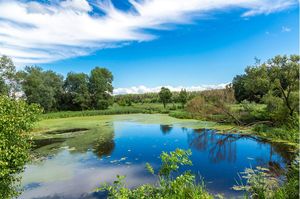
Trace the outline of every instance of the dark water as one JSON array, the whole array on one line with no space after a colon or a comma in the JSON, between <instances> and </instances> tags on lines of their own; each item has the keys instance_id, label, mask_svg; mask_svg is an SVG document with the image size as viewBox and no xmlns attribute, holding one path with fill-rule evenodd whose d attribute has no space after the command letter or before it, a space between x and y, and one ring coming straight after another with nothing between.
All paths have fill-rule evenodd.
<instances>
[{"instance_id":1,"label":"dark water","mask_svg":"<svg viewBox=\"0 0 300 199\"><path fill-rule=\"evenodd\" d=\"M144 125L136 123L122 122L115 122L112 127L113 129L111 139L95 143L94 138L89 142L85 141L85 146L78 145L77 147L71 146L64 140L59 140L56 142L43 142L42 147L48 147L49 153L47 157L44 161L28 165L24 173L23 178L24 191L20 198L102 198L101 194L94 193L91 191L102 182L112 182L117 174L126 175L126 180L129 186L133 187L143 183L153 183L156 179L147 172L145 168L145 163L148 162L156 169L158 169L160 162L159 156L162 151L172 151L177 148L192 149L192 154L191 159L194 165L188 168L197 175L198 179L203 178L209 191L213 193L221 193L228 197L236 197L242 194L230 188L235 185L238 178L237 173L242 171L247 167L263 166L268 168L273 172L280 175L280 170L285 168L286 163L288 163L291 155L284 146L273 145L264 142L254 137L241 136L237 134L225 135L218 134L213 130L204 129L200 130L188 129L174 126L160 125ZM101 138L101 130L94 132L92 137L99 135ZM79 144L81 139L86 139L82 133L82 137L77 140Z\"/></svg>"}]
</instances>

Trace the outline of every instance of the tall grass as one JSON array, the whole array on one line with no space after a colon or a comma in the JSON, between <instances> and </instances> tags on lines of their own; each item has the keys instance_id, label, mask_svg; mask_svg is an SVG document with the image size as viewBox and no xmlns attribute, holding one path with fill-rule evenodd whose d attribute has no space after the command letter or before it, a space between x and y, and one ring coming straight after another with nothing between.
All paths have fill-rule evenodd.
<instances>
[{"instance_id":1,"label":"tall grass","mask_svg":"<svg viewBox=\"0 0 300 199\"><path fill-rule=\"evenodd\" d=\"M164 108L162 104L154 103L148 104L134 104L131 106L120 106L115 104L111 107L105 110L94 110L74 111L66 111L54 112L46 113L42 115L42 119L53 119L58 118L77 117L87 116L106 115L129 114L146 113L144 114L160 113L167 114L171 111L173 111L177 109L176 105L169 104L166 109Z\"/></svg>"}]
</instances>

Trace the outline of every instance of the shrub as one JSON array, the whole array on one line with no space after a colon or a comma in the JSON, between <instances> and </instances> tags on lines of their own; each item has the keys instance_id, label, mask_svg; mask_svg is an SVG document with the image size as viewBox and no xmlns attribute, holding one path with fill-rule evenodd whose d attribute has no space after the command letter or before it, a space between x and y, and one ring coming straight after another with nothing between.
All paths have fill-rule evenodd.
<instances>
[{"instance_id":1,"label":"shrub","mask_svg":"<svg viewBox=\"0 0 300 199\"><path fill-rule=\"evenodd\" d=\"M191 165L192 163L188 156L192 155L190 150L184 151L186 150L176 149L177 150L169 153L163 152L161 155L162 164L158 173L156 175L154 170L151 165L147 163L146 166L147 170L152 174L157 176L159 180L157 185L145 184L133 189L129 189L125 187L124 180L125 176L117 176L117 180L112 185L106 184L96 190L97 191L108 191L109 198L114 199L120 199L118 198L127 199L139 199L143 198L156 199L156 198L167 199L171 198L178 199L182 198L191 199L209 199L214 197L205 191L203 183L201 184L196 184L195 180L195 176L188 171L174 177L173 178L174 174L178 174L178 171L181 165Z\"/></svg>"},{"instance_id":2,"label":"shrub","mask_svg":"<svg viewBox=\"0 0 300 199\"><path fill-rule=\"evenodd\" d=\"M191 114L185 111L173 111L169 113L169 116L180 119L190 119L192 118Z\"/></svg>"},{"instance_id":3,"label":"shrub","mask_svg":"<svg viewBox=\"0 0 300 199\"><path fill-rule=\"evenodd\" d=\"M38 115L42 112L36 104L28 105L23 101L19 101L13 100L7 97L0 97L0 198L4 198L3 199L16 197L18 194L17 187L18 189L20 178L16 177L18 173L22 172L25 164L29 158L29 151L30 147L29 138L27 133L33 127L33 123L38 120Z\"/></svg>"},{"instance_id":4,"label":"shrub","mask_svg":"<svg viewBox=\"0 0 300 199\"><path fill-rule=\"evenodd\" d=\"M246 179L246 185L241 184L233 187L234 190L242 190L246 191L248 196L251 198L263 199L268 198L273 198L274 196L275 190L278 189L279 185L277 178L276 178L270 174L269 169L260 167L256 167L255 169L250 168L246 168L244 172L242 172L242 178Z\"/></svg>"}]
</instances>

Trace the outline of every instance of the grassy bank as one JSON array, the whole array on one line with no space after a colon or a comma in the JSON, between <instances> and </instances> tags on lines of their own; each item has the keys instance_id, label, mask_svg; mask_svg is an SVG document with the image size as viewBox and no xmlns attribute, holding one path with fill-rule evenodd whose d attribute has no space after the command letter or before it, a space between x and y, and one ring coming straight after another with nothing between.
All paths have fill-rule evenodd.
<instances>
[{"instance_id":1,"label":"grassy bank","mask_svg":"<svg viewBox=\"0 0 300 199\"><path fill-rule=\"evenodd\" d=\"M238 126L234 124L230 123L220 123L220 118L227 117L224 115L214 115L209 118L202 118L198 116L193 115L187 111L183 110L179 104L169 104L166 109L159 103L147 103L141 104L137 103L130 106L120 106L116 104L106 110L97 110L75 111L67 111L47 113L42 115L42 119L72 118L76 117L97 116L127 115L133 114L132 118L137 116L135 115L140 113L147 114L167 114L173 118L180 119L197 119L188 121L196 121L201 125L196 125L196 127L203 128L211 128L219 130L224 130L234 132L243 132L249 134L253 134L269 140L273 142L286 142L292 145L297 145L299 140L298 134L298 130L288 130L282 127L274 127L264 124L242 125ZM251 121L257 121L257 117L258 118L262 117L261 113L265 106L259 104L252 107L251 116L245 116L244 114L242 119L251 123ZM233 113L239 114L243 109L242 104L234 104L229 106ZM161 119L159 116L156 123L163 123L166 118ZM181 120L173 120L177 123L181 123ZM156 115L152 117L158 117ZM125 117L131 117L130 115ZM141 116L137 117L140 118Z\"/></svg>"},{"instance_id":2,"label":"grassy bank","mask_svg":"<svg viewBox=\"0 0 300 199\"><path fill-rule=\"evenodd\" d=\"M177 109L178 109L179 105L177 104L169 104L166 109L164 108L162 104L158 103L146 103L142 104L133 104L130 106L120 106L116 104L112 106L105 110L95 110L73 111L68 111L52 112L46 113L42 115L42 119L51 119L60 118L77 117L87 116L108 115L112 115L127 114L146 113L144 114L163 113L168 113Z\"/></svg>"}]
</instances>

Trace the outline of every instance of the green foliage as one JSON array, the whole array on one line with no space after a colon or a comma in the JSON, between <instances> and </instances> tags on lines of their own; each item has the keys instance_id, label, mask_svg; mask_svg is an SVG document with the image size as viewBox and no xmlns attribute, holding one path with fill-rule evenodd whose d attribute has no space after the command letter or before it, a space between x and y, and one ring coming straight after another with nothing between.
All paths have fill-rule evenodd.
<instances>
[{"instance_id":1,"label":"green foliage","mask_svg":"<svg viewBox=\"0 0 300 199\"><path fill-rule=\"evenodd\" d=\"M187 91L184 89L182 89L179 94L178 100L182 105L183 108L186 103L187 103L188 97Z\"/></svg>"},{"instance_id":2,"label":"green foliage","mask_svg":"<svg viewBox=\"0 0 300 199\"><path fill-rule=\"evenodd\" d=\"M256 167L255 169L250 168L246 168L244 172L242 172L242 178L246 179L246 185L242 185L244 184L233 186L234 190L243 190L247 192L248 197L257 199L261 199L274 198L274 196L275 190L279 188L279 184L278 179L270 174L269 169L260 167Z\"/></svg>"},{"instance_id":3,"label":"green foliage","mask_svg":"<svg viewBox=\"0 0 300 199\"><path fill-rule=\"evenodd\" d=\"M295 158L297 159L291 163L291 164L288 168L287 177L282 185L282 183L278 177L274 177L268 169L260 167L256 167L256 169L248 168L242 174L242 178L246 179L246 184L241 183L233 187L233 189L238 190L242 190L246 191L247 198L262 199L294 199L299 198L299 158Z\"/></svg>"},{"instance_id":4,"label":"green foliage","mask_svg":"<svg viewBox=\"0 0 300 199\"><path fill-rule=\"evenodd\" d=\"M176 177L173 177L173 172L177 172L181 164L182 165L191 165L192 163L189 159L191 152L190 150L186 151L181 149L175 149L177 150L169 153L163 152L161 155L162 164L159 172L156 175L151 165L147 163L146 166L147 170L152 174L157 176L159 180L157 185L152 185L148 184L142 185L133 189L126 188L124 182L125 176L117 176L117 180L111 185L105 184L95 191L108 191L109 195L109 198L124 199L142 199L144 198L155 199L159 198L164 199L179 199L183 198L192 199L206 199L213 198L210 194L205 191L203 184L195 184L195 176L188 171L181 174Z\"/></svg>"},{"instance_id":5,"label":"green foliage","mask_svg":"<svg viewBox=\"0 0 300 199\"><path fill-rule=\"evenodd\" d=\"M14 95L18 88L17 87L17 79L16 70L15 66L10 58L4 55L0 57L0 95L3 95L15 97Z\"/></svg>"},{"instance_id":6,"label":"green foliage","mask_svg":"<svg viewBox=\"0 0 300 199\"><path fill-rule=\"evenodd\" d=\"M28 161L29 155L29 147L30 149L29 138L27 132L31 130L34 122L38 120L38 116L41 112L38 106L33 104L28 106L24 101L18 101L2 96L0 99L0 198L6 199L7 198L11 198L18 195L18 190L17 192L19 178L15 176L22 171L26 162Z\"/></svg>"},{"instance_id":7,"label":"green foliage","mask_svg":"<svg viewBox=\"0 0 300 199\"><path fill-rule=\"evenodd\" d=\"M163 103L164 107L165 108L166 108L166 104L170 102L171 100L172 94L170 90L168 88L162 87L159 93L159 97L161 102Z\"/></svg>"},{"instance_id":8,"label":"green foliage","mask_svg":"<svg viewBox=\"0 0 300 199\"><path fill-rule=\"evenodd\" d=\"M108 109L104 110L95 110L75 111L64 111L48 113L42 115L42 118L47 119L61 118L76 117L87 116L106 115L111 115L124 114L143 113L151 113L151 111L137 107L125 107L119 106L121 107L112 107Z\"/></svg>"},{"instance_id":9,"label":"green foliage","mask_svg":"<svg viewBox=\"0 0 300 199\"><path fill-rule=\"evenodd\" d=\"M275 197L273 198L282 199L295 199L299 198L299 156L291 165L288 169L286 182L275 192Z\"/></svg>"},{"instance_id":10,"label":"green foliage","mask_svg":"<svg viewBox=\"0 0 300 199\"><path fill-rule=\"evenodd\" d=\"M112 98L113 86L112 87L113 76L111 72L105 68L103 68L95 67L91 72L89 79L89 86L93 108L103 110L103 109L107 109L108 107L112 102Z\"/></svg>"},{"instance_id":11,"label":"green foliage","mask_svg":"<svg viewBox=\"0 0 300 199\"><path fill-rule=\"evenodd\" d=\"M266 63L260 64L259 62L256 66L249 67L245 70L245 74L241 76L236 76L233 81L233 87L235 91L235 97L240 102L243 100L253 101L267 104L267 111L269 113L269 119L278 125L289 122L291 118L299 116L299 68L300 66L299 61L300 57L297 55L288 56L277 56L271 59ZM297 127L300 123L296 123Z\"/></svg>"},{"instance_id":12,"label":"green foliage","mask_svg":"<svg viewBox=\"0 0 300 199\"><path fill-rule=\"evenodd\" d=\"M83 73L72 73L72 72L67 74L66 80L64 82L64 87L66 98L68 99L67 102L66 109L69 110L85 110L90 108L91 98L90 100L89 85L89 80L87 75Z\"/></svg>"},{"instance_id":13,"label":"green foliage","mask_svg":"<svg viewBox=\"0 0 300 199\"><path fill-rule=\"evenodd\" d=\"M273 127L266 124L257 124L252 128L255 134L257 135L268 139L281 140L287 141L293 143L299 143L299 129L295 128L295 129L286 128L285 126L277 127Z\"/></svg>"},{"instance_id":14,"label":"green foliage","mask_svg":"<svg viewBox=\"0 0 300 199\"><path fill-rule=\"evenodd\" d=\"M59 104L62 93L63 77L60 75L50 70L44 71L39 67L26 67L24 71L19 72L19 76L20 76L22 80L21 82L23 90L26 96L27 103L36 103L42 106L45 111L51 111L59 109Z\"/></svg>"},{"instance_id":15,"label":"green foliage","mask_svg":"<svg viewBox=\"0 0 300 199\"><path fill-rule=\"evenodd\" d=\"M39 67L26 67L25 70L17 73L18 78L26 97L27 102L40 104L46 112L61 110L75 110L98 109L107 109L112 103L112 93L113 89L112 85L113 77L110 71L104 68L97 67L92 70L90 76L83 73L68 73L66 80L64 81L62 76L50 70L44 71ZM2 85L3 83L0 77L0 92L6 92Z\"/></svg>"},{"instance_id":16,"label":"green foliage","mask_svg":"<svg viewBox=\"0 0 300 199\"><path fill-rule=\"evenodd\" d=\"M183 110L176 110L178 111L173 111L169 112L169 116L180 119L192 119L192 115L189 113Z\"/></svg>"}]
</instances>

